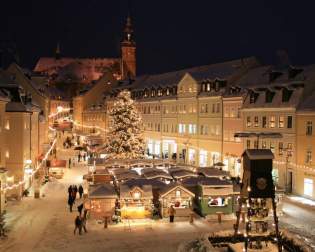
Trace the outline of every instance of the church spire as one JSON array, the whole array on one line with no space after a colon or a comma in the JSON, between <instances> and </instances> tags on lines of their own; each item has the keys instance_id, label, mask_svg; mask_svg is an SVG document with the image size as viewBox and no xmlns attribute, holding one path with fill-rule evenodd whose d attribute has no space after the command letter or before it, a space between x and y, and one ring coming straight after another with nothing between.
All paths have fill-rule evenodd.
<instances>
[{"instance_id":1,"label":"church spire","mask_svg":"<svg viewBox=\"0 0 315 252\"><path fill-rule=\"evenodd\" d=\"M134 33L131 16L130 15L130 10L127 17L127 21L123 31L123 38L121 44L121 51L122 63L121 67L122 77L123 79L127 79L134 78L136 75L136 45L134 37Z\"/></svg>"},{"instance_id":2,"label":"church spire","mask_svg":"<svg viewBox=\"0 0 315 252\"><path fill-rule=\"evenodd\" d=\"M58 41L57 46L55 52L55 57L56 59L60 59L61 57L61 56L60 41L59 43Z\"/></svg>"},{"instance_id":3,"label":"church spire","mask_svg":"<svg viewBox=\"0 0 315 252\"><path fill-rule=\"evenodd\" d=\"M132 24L132 20L130 14L130 12L129 11L127 18L126 24L124 30L124 34L122 43L131 44L135 44L134 36L134 32Z\"/></svg>"}]
</instances>

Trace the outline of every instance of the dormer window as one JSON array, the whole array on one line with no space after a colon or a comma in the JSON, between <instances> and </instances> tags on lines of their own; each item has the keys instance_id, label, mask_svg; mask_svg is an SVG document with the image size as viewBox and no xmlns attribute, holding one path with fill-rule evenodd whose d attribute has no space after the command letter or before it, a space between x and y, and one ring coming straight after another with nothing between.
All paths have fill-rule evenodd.
<instances>
[{"instance_id":1,"label":"dormer window","mask_svg":"<svg viewBox=\"0 0 315 252\"><path fill-rule=\"evenodd\" d=\"M152 89L151 92L151 97L154 97L156 94L154 89Z\"/></svg>"},{"instance_id":2,"label":"dormer window","mask_svg":"<svg viewBox=\"0 0 315 252\"><path fill-rule=\"evenodd\" d=\"M288 102L290 99L292 95L293 91L294 90L288 90L287 88L283 88L282 93L282 102Z\"/></svg>"},{"instance_id":3,"label":"dormer window","mask_svg":"<svg viewBox=\"0 0 315 252\"><path fill-rule=\"evenodd\" d=\"M271 103L275 94L276 93L269 90L267 90L265 96L266 94L265 98L265 102L267 103Z\"/></svg>"},{"instance_id":4,"label":"dormer window","mask_svg":"<svg viewBox=\"0 0 315 252\"><path fill-rule=\"evenodd\" d=\"M269 82L272 82L282 75L282 73L280 72L273 71L269 73Z\"/></svg>"},{"instance_id":5,"label":"dormer window","mask_svg":"<svg viewBox=\"0 0 315 252\"><path fill-rule=\"evenodd\" d=\"M169 96L170 94L170 88L166 88L166 95Z\"/></svg>"},{"instance_id":6,"label":"dormer window","mask_svg":"<svg viewBox=\"0 0 315 252\"><path fill-rule=\"evenodd\" d=\"M250 95L250 102L251 104L256 102L257 99L259 94L254 92L251 92Z\"/></svg>"},{"instance_id":7,"label":"dormer window","mask_svg":"<svg viewBox=\"0 0 315 252\"><path fill-rule=\"evenodd\" d=\"M145 90L144 92L144 96L145 98L148 97L148 90Z\"/></svg>"},{"instance_id":8,"label":"dormer window","mask_svg":"<svg viewBox=\"0 0 315 252\"><path fill-rule=\"evenodd\" d=\"M208 93L211 89L211 85L212 84L208 83L206 85L206 90Z\"/></svg>"},{"instance_id":9,"label":"dormer window","mask_svg":"<svg viewBox=\"0 0 315 252\"><path fill-rule=\"evenodd\" d=\"M162 96L162 89L159 88L157 92L158 96Z\"/></svg>"}]
</instances>

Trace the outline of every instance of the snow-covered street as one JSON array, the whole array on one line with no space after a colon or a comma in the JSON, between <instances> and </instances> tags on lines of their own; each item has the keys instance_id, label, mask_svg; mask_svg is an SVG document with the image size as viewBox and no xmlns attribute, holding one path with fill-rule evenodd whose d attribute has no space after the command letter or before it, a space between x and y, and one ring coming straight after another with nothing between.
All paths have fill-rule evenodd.
<instances>
[{"instance_id":1,"label":"snow-covered street","mask_svg":"<svg viewBox=\"0 0 315 252\"><path fill-rule=\"evenodd\" d=\"M73 235L74 222L77 212L70 213L68 209L67 200L67 189L70 184L78 184L82 182L81 178L86 171L84 165L66 170L64 178L47 183L43 189L45 196L39 199L35 199L31 197L25 198L20 202L9 202L7 210L7 221L10 230L8 234L8 238L0 240L0 251L12 252L25 251L136 251L176 251L176 249L181 242L192 239L199 236L204 233L228 228L232 226L232 222L228 221L218 225L215 221L209 222L202 219L196 220L193 225L186 221L182 221L171 224L164 221L145 223L131 223L131 227L122 224L104 229L103 225L90 220L87 225L88 233L81 235Z\"/></svg>"}]
</instances>

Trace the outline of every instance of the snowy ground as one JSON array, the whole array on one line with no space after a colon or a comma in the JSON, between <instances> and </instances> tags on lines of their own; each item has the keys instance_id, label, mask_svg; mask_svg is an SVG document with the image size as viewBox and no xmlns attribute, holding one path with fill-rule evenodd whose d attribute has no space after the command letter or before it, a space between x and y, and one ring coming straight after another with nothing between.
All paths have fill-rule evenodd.
<instances>
[{"instance_id":1,"label":"snowy ground","mask_svg":"<svg viewBox=\"0 0 315 252\"><path fill-rule=\"evenodd\" d=\"M87 225L88 233L80 236L73 234L74 222L77 212L70 213L67 207L67 187L71 184L77 184L82 183L82 175L86 173L88 169L83 165L79 165L71 169L67 169L63 179L50 182L46 184L42 191L46 196L39 199L35 199L31 197L25 198L20 202L9 202L7 209L7 220L10 230L8 234L8 238L0 240L0 251L12 252L27 251L38 251L42 252L59 251L138 251L161 251L165 252L170 251L175 251L180 243L191 240L200 236L205 233L221 230L231 229L234 221L225 221L219 225L215 220L209 221L202 219L198 219L192 225L186 221L180 221L177 219L175 223L171 224L165 221L147 223L139 222L131 223L131 228L124 224L116 226L111 226L107 229L103 229L103 225L90 220ZM284 204L285 215L281 219L281 226L308 238L307 242L315 244L315 213L314 208L306 208L287 200ZM73 152L59 149L57 155L66 159L73 156Z\"/></svg>"},{"instance_id":2,"label":"snowy ground","mask_svg":"<svg viewBox=\"0 0 315 252\"><path fill-rule=\"evenodd\" d=\"M175 251L181 242L193 239L207 232L224 229L232 226L232 222L227 220L224 224L219 224L214 221L209 222L202 219L197 219L193 224L189 224L188 221L178 221L172 224L165 221L146 223L141 222L131 223L131 229L128 225L111 226L107 229L104 229L102 224L99 224L94 221L88 221L88 233L81 236L73 234L74 224L74 219L77 213L76 212L70 213L67 207L67 188L69 184L78 184L82 182L82 175L86 173L86 167L82 166L69 169L67 169L63 179L50 182L42 190L46 197L38 199L30 198L25 198L20 202L9 202L7 209L7 220L10 230L8 234L8 238L0 240L0 251L12 252L27 251L39 251L43 252L54 251L150 251ZM59 150L57 153L60 155L65 155Z\"/></svg>"}]
</instances>

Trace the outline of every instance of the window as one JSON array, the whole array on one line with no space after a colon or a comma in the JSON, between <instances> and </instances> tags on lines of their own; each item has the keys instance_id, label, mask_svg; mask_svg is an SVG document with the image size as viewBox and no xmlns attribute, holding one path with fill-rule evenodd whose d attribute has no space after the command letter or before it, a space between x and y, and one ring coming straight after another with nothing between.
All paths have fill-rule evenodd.
<instances>
[{"instance_id":1,"label":"window","mask_svg":"<svg viewBox=\"0 0 315 252\"><path fill-rule=\"evenodd\" d=\"M212 104L212 113L215 113L215 104Z\"/></svg>"},{"instance_id":2,"label":"window","mask_svg":"<svg viewBox=\"0 0 315 252\"><path fill-rule=\"evenodd\" d=\"M270 128L274 128L275 126L275 116L270 116L270 119L269 124Z\"/></svg>"},{"instance_id":3,"label":"window","mask_svg":"<svg viewBox=\"0 0 315 252\"><path fill-rule=\"evenodd\" d=\"M220 129L219 125L216 125L216 129L215 133L216 135L220 135Z\"/></svg>"},{"instance_id":4,"label":"window","mask_svg":"<svg viewBox=\"0 0 315 252\"><path fill-rule=\"evenodd\" d=\"M282 156L283 154L283 142L279 142L278 145L279 156Z\"/></svg>"},{"instance_id":5,"label":"window","mask_svg":"<svg viewBox=\"0 0 315 252\"><path fill-rule=\"evenodd\" d=\"M195 134L196 132L196 125L194 124L189 124L188 131L189 129L189 134Z\"/></svg>"},{"instance_id":6,"label":"window","mask_svg":"<svg viewBox=\"0 0 315 252\"><path fill-rule=\"evenodd\" d=\"M224 117L228 118L229 116L229 107L224 107Z\"/></svg>"},{"instance_id":7,"label":"window","mask_svg":"<svg viewBox=\"0 0 315 252\"><path fill-rule=\"evenodd\" d=\"M306 124L306 135L312 135L312 121L307 121Z\"/></svg>"},{"instance_id":8,"label":"window","mask_svg":"<svg viewBox=\"0 0 315 252\"><path fill-rule=\"evenodd\" d=\"M250 149L251 145L250 147L250 140L247 140L246 143L246 148L249 149Z\"/></svg>"},{"instance_id":9,"label":"window","mask_svg":"<svg viewBox=\"0 0 315 252\"><path fill-rule=\"evenodd\" d=\"M311 163L312 161L312 152L309 148L309 150L307 150L306 155L306 163Z\"/></svg>"},{"instance_id":10,"label":"window","mask_svg":"<svg viewBox=\"0 0 315 252\"><path fill-rule=\"evenodd\" d=\"M267 126L267 121L266 116L263 116L262 119L262 128L266 128Z\"/></svg>"},{"instance_id":11,"label":"window","mask_svg":"<svg viewBox=\"0 0 315 252\"><path fill-rule=\"evenodd\" d=\"M254 127L258 127L259 125L258 116L255 116L254 119Z\"/></svg>"},{"instance_id":12,"label":"window","mask_svg":"<svg viewBox=\"0 0 315 252\"><path fill-rule=\"evenodd\" d=\"M224 198L219 197L215 198L209 197L208 206L210 207L214 206L218 207L222 206L221 207L226 205L228 202L229 201Z\"/></svg>"},{"instance_id":13,"label":"window","mask_svg":"<svg viewBox=\"0 0 315 252\"><path fill-rule=\"evenodd\" d=\"M5 124L5 128L6 130L10 130L10 123L8 119L7 119Z\"/></svg>"},{"instance_id":14,"label":"window","mask_svg":"<svg viewBox=\"0 0 315 252\"><path fill-rule=\"evenodd\" d=\"M254 140L254 148L257 149L259 148L258 143L258 141L256 140Z\"/></svg>"},{"instance_id":15,"label":"window","mask_svg":"<svg viewBox=\"0 0 315 252\"><path fill-rule=\"evenodd\" d=\"M273 142L270 142L270 149L272 152L273 154L275 151L275 146Z\"/></svg>"},{"instance_id":16,"label":"window","mask_svg":"<svg viewBox=\"0 0 315 252\"><path fill-rule=\"evenodd\" d=\"M230 117L235 118L236 116L235 108L233 107L231 107L230 112Z\"/></svg>"},{"instance_id":17,"label":"window","mask_svg":"<svg viewBox=\"0 0 315 252\"><path fill-rule=\"evenodd\" d=\"M220 111L220 103L217 103L216 106L216 113L219 113Z\"/></svg>"},{"instance_id":18,"label":"window","mask_svg":"<svg viewBox=\"0 0 315 252\"><path fill-rule=\"evenodd\" d=\"M267 146L266 141L262 141L262 149L266 149Z\"/></svg>"},{"instance_id":19,"label":"window","mask_svg":"<svg viewBox=\"0 0 315 252\"><path fill-rule=\"evenodd\" d=\"M251 127L251 119L248 115L246 122L247 122L246 125L247 127Z\"/></svg>"},{"instance_id":20,"label":"window","mask_svg":"<svg viewBox=\"0 0 315 252\"><path fill-rule=\"evenodd\" d=\"M308 196L313 197L313 180L308 178L304 178L304 195Z\"/></svg>"},{"instance_id":21,"label":"window","mask_svg":"<svg viewBox=\"0 0 315 252\"><path fill-rule=\"evenodd\" d=\"M178 132L181 133L185 133L185 124L179 124L179 128Z\"/></svg>"},{"instance_id":22,"label":"window","mask_svg":"<svg viewBox=\"0 0 315 252\"><path fill-rule=\"evenodd\" d=\"M241 116L241 108L239 106L237 109L237 118L240 118Z\"/></svg>"},{"instance_id":23,"label":"window","mask_svg":"<svg viewBox=\"0 0 315 252\"><path fill-rule=\"evenodd\" d=\"M206 124L204 127L204 135L208 135L208 126Z\"/></svg>"},{"instance_id":24,"label":"window","mask_svg":"<svg viewBox=\"0 0 315 252\"><path fill-rule=\"evenodd\" d=\"M284 128L284 116L279 116L279 128Z\"/></svg>"},{"instance_id":25,"label":"window","mask_svg":"<svg viewBox=\"0 0 315 252\"><path fill-rule=\"evenodd\" d=\"M140 200L141 194L140 192L139 192L134 192L133 194L133 198L138 200L139 198Z\"/></svg>"},{"instance_id":26,"label":"window","mask_svg":"<svg viewBox=\"0 0 315 252\"><path fill-rule=\"evenodd\" d=\"M289 90L286 88L285 87L282 91L282 102L288 102L290 99L293 92L293 90Z\"/></svg>"},{"instance_id":27,"label":"window","mask_svg":"<svg viewBox=\"0 0 315 252\"><path fill-rule=\"evenodd\" d=\"M292 116L288 116L287 119L287 128L292 128Z\"/></svg>"},{"instance_id":28,"label":"window","mask_svg":"<svg viewBox=\"0 0 315 252\"><path fill-rule=\"evenodd\" d=\"M176 197L181 197L181 191L180 190L176 190L176 191L175 195L176 193Z\"/></svg>"}]
</instances>

